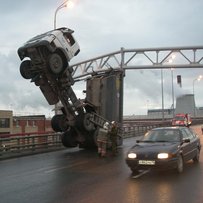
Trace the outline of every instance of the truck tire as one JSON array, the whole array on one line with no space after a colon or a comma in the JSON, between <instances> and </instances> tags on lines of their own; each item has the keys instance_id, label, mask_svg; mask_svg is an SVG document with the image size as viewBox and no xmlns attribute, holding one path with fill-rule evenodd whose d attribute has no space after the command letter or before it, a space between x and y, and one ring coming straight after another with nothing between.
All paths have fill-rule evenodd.
<instances>
[{"instance_id":1,"label":"truck tire","mask_svg":"<svg viewBox=\"0 0 203 203\"><path fill-rule=\"evenodd\" d=\"M88 131L92 131L95 130L95 126L94 123L91 122L90 119L91 114L90 113L86 113L83 118L83 124L84 128Z\"/></svg>"},{"instance_id":2,"label":"truck tire","mask_svg":"<svg viewBox=\"0 0 203 203\"><path fill-rule=\"evenodd\" d=\"M69 128L69 130L62 134L61 137L61 141L64 146L68 148L71 147L77 147L78 144L77 141L76 137L77 139L77 134L75 130L73 128Z\"/></svg>"},{"instance_id":3,"label":"truck tire","mask_svg":"<svg viewBox=\"0 0 203 203\"><path fill-rule=\"evenodd\" d=\"M62 73L65 69L66 68L64 63L63 56L62 58L61 54L55 52L55 53L50 54L48 58L48 62L50 70L53 74L58 75Z\"/></svg>"},{"instance_id":4,"label":"truck tire","mask_svg":"<svg viewBox=\"0 0 203 203\"><path fill-rule=\"evenodd\" d=\"M51 125L54 131L57 132L65 132L69 127L66 121L66 117L63 115L54 115L51 120Z\"/></svg>"},{"instance_id":5,"label":"truck tire","mask_svg":"<svg viewBox=\"0 0 203 203\"><path fill-rule=\"evenodd\" d=\"M29 60L26 60L22 61L22 62L20 66L20 72L22 77L26 79L32 79L30 78L34 77L34 75L31 71L31 61Z\"/></svg>"}]
</instances>

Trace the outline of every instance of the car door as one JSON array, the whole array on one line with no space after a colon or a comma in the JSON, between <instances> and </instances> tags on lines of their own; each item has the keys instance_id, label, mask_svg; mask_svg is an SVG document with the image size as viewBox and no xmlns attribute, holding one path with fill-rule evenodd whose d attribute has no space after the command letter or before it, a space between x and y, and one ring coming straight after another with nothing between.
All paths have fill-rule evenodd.
<instances>
[{"instance_id":1,"label":"car door","mask_svg":"<svg viewBox=\"0 0 203 203\"><path fill-rule=\"evenodd\" d=\"M187 133L189 134L191 147L192 158L196 155L196 151L199 147L200 149L200 142L198 137L192 130L192 129L187 128L185 129L186 133Z\"/></svg>"},{"instance_id":2,"label":"car door","mask_svg":"<svg viewBox=\"0 0 203 203\"><path fill-rule=\"evenodd\" d=\"M191 159L195 156L196 148L196 143L193 136L187 128L185 128L181 129L181 130L183 142L182 147L181 145L183 157L184 161L187 161ZM185 141L189 139L189 142Z\"/></svg>"}]
</instances>

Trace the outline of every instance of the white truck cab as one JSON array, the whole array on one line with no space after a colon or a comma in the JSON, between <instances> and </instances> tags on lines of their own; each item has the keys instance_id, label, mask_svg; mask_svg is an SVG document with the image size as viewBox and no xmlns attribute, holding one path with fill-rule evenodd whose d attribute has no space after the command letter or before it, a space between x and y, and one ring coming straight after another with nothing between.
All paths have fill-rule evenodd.
<instances>
[{"instance_id":1,"label":"white truck cab","mask_svg":"<svg viewBox=\"0 0 203 203\"><path fill-rule=\"evenodd\" d=\"M27 41L23 46L18 49L18 54L21 60L23 60L20 67L20 71L22 76L26 79L30 79L34 77L39 71L44 71L48 67L49 71L50 71L54 74L61 74L67 67L70 60L79 53L80 50L79 45L74 38L72 34L74 31L68 28L62 27L36 36Z\"/></svg>"}]
</instances>

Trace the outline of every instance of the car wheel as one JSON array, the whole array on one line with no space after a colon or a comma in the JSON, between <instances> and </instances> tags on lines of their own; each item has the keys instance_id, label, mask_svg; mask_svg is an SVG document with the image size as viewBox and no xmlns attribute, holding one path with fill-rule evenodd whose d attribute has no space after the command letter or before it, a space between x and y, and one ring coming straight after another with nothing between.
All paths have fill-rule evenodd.
<instances>
[{"instance_id":1,"label":"car wheel","mask_svg":"<svg viewBox=\"0 0 203 203\"><path fill-rule=\"evenodd\" d=\"M26 79L30 79L34 76L33 75L31 71L31 61L29 60L25 60L21 63L20 68L20 72L22 77Z\"/></svg>"},{"instance_id":2,"label":"car wheel","mask_svg":"<svg viewBox=\"0 0 203 203\"><path fill-rule=\"evenodd\" d=\"M58 53L54 53L50 55L48 59L49 67L52 73L57 74L57 75L63 72L65 68L64 66L65 66L63 62L63 58Z\"/></svg>"},{"instance_id":3,"label":"car wheel","mask_svg":"<svg viewBox=\"0 0 203 203\"><path fill-rule=\"evenodd\" d=\"M193 161L197 163L198 161L199 163L200 151L199 149L196 149L196 154L194 158L193 157Z\"/></svg>"},{"instance_id":4,"label":"car wheel","mask_svg":"<svg viewBox=\"0 0 203 203\"><path fill-rule=\"evenodd\" d=\"M184 164L183 159L181 155L178 156L177 165L177 171L178 173L182 173L184 168Z\"/></svg>"}]
</instances>

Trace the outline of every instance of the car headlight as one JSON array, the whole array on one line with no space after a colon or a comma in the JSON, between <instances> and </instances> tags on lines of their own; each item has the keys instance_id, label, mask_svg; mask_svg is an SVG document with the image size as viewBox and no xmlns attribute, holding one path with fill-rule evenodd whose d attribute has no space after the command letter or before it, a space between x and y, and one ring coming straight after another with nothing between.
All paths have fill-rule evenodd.
<instances>
[{"instance_id":1,"label":"car headlight","mask_svg":"<svg viewBox=\"0 0 203 203\"><path fill-rule=\"evenodd\" d=\"M158 159L165 159L169 158L169 154L167 153L159 153L157 156Z\"/></svg>"},{"instance_id":2,"label":"car headlight","mask_svg":"<svg viewBox=\"0 0 203 203\"><path fill-rule=\"evenodd\" d=\"M135 159L137 157L136 153L129 153L128 156L128 158L133 159Z\"/></svg>"}]
</instances>

